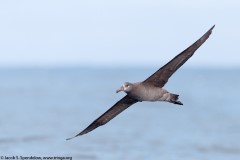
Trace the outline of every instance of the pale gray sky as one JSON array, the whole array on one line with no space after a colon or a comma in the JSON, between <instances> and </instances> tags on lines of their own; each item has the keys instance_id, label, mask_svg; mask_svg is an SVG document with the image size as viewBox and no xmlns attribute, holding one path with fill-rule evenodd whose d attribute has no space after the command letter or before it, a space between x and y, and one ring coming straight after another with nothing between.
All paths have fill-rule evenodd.
<instances>
[{"instance_id":1,"label":"pale gray sky","mask_svg":"<svg viewBox=\"0 0 240 160\"><path fill-rule=\"evenodd\" d=\"M205 33L212 25L217 24L210 38L196 53L197 53L187 64L188 66L233 67L240 67L240 31L240 22L239 18L240 12L240 1L236 0L168 0L166 1L154 0L65 0L10 0L6 1L0 1L0 66L7 66L42 65L46 66L50 65L83 65L112 66L141 65L145 66L154 65L162 65L172 58L187 47Z\"/></svg>"}]
</instances>

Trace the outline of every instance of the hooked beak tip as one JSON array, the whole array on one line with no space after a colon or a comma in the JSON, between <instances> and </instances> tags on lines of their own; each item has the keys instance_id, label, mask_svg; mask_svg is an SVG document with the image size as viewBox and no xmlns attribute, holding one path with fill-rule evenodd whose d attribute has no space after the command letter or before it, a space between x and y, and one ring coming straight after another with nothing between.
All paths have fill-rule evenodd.
<instances>
[{"instance_id":1,"label":"hooked beak tip","mask_svg":"<svg viewBox=\"0 0 240 160\"><path fill-rule=\"evenodd\" d=\"M117 88L116 93L118 93L122 91L123 91L123 87L122 87L118 89Z\"/></svg>"}]
</instances>

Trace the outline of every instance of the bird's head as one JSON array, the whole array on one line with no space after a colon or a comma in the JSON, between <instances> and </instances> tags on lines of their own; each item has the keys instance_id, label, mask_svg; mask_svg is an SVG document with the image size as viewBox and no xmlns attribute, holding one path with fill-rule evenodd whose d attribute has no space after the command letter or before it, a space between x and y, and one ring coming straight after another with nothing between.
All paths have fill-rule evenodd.
<instances>
[{"instance_id":1,"label":"bird's head","mask_svg":"<svg viewBox=\"0 0 240 160\"><path fill-rule=\"evenodd\" d=\"M127 92L131 91L132 87L132 83L126 82L124 83L123 84L120 88L116 90L116 93L123 91L127 93Z\"/></svg>"}]
</instances>

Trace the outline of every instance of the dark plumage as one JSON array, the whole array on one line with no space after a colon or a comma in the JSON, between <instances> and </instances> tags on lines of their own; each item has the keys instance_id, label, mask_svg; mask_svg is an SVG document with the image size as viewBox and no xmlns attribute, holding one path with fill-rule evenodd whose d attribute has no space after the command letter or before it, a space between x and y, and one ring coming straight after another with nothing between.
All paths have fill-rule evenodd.
<instances>
[{"instance_id":1,"label":"dark plumage","mask_svg":"<svg viewBox=\"0 0 240 160\"><path fill-rule=\"evenodd\" d=\"M68 140L73 138L87 133L108 122L124 110L130 106L134 104L139 101L165 101L176 104L181 105L183 103L177 100L179 95L170 93L166 90L161 88L166 84L168 80L175 71L180 68L209 37L212 31L215 26L211 27L204 35L189 47L175 57L169 62L161 68L148 78L142 82L133 83L125 82L116 92L124 91L128 94L124 97L98 118L94 121L85 129L81 132L75 136L66 140Z\"/></svg>"}]
</instances>

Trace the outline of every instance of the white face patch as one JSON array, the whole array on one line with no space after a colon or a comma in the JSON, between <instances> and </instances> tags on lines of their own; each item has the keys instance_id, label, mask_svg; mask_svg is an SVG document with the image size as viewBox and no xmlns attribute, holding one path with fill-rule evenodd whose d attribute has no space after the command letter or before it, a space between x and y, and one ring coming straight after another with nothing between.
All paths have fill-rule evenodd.
<instances>
[{"instance_id":1,"label":"white face patch","mask_svg":"<svg viewBox=\"0 0 240 160\"><path fill-rule=\"evenodd\" d=\"M132 84L128 82L124 82L122 86L122 87L125 93L126 92L130 92L132 88Z\"/></svg>"}]
</instances>

